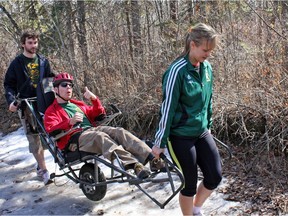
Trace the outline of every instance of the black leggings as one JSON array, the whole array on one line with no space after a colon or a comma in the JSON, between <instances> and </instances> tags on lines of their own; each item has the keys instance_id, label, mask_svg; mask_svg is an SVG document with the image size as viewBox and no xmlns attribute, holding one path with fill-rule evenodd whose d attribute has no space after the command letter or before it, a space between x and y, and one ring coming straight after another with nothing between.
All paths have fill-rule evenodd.
<instances>
[{"instance_id":1,"label":"black leggings","mask_svg":"<svg viewBox=\"0 0 288 216\"><path fill-rule=\"evenodd\" d=\"M182 195L190 197L196 195L198 175L197 165L199 166L204 176L203 183L206 189L213 190L218 186L222 179L222 174L220 156L215 142L211 134L207 131L206 131L197 138L188 137L170 136L171 146L168 146L168 150L174 163L182 170L184 177L185 181L185 185L181 192Z\"/></svg>"}]
</instances>

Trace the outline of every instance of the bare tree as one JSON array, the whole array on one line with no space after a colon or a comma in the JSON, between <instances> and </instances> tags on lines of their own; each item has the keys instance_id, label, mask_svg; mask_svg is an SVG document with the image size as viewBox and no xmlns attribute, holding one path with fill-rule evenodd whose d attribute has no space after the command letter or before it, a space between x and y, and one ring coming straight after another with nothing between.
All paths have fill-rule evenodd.
<instances>
[{"instance_id":1,"label":"bare tree","mask_svg":"<svg viewBox=\"0 0 288 216\"><path fill-rule=\"evenodd\" d=\"M73 24L73 20L75 20L75 18L74 14L75 14L72 9L72 3L69 1L65 1L66 15L67 13L66 17L67 35L67 48L69 51L70 56L75 65L76 68L77 66L75 60L75 48L74 41Z\"/></svg>"},{"instance_id":2,"label":"bare tree","mask_svg":"<svg viewBox=\"0 0 288 216\"><path fill-rule=\"evenodd\" d=\"M288 69L288 22L287 24L288 16L288 5L287 1L281 1L282 13L281 11L282 19L282 26L283 24L282 32L283 36L284 34L285 40L283 40L283 59L283 66L287 75Z\"/></svg>"},{"instance_id":3,"label":"bare tree","mask_svg":"<svg viewBox=\"0 0 288 216\"><path fill-rule=\"evenodd\" d=\"M170 19L174 22L176 23L177 21L177 1L173 0L172 0L168 3L170 3Z\"/></svg>"},{"instance_id":4,"label":"bare tree","mask_svg":"<svg viewBox=\"0 0 288 216\"><path fill-rule=\"evenodd\" d=\"M83 72L84 78L84 85L87 86L91 86L90 84L91 78L90 74L88 70L90 63L88 52L88 46L86 36L87 36L86 25L86 14L85 1L79 0L77 0L77 21L79 22L75 23L75 24L79 45L81 52L82 56L82 60L84 63L84 74Z\"/></svg>"},{"instance_id":5,"label":"bare tree","mask_svg":"<svg viewBox=\"0 0 288 216\"><path fill-rule=\"evenodd\" d=\"M133 48L135 56L137 59L142 56L143 51L142 46L141 37L141 33L140 8L139 2L136 0L131 0L131 11L130 9L131 15L132 32L133 38ZM140 62L141 61L137 62L140 63Z\"/></svg>"},{"instance_id":6,"label":"bare tree","mask_svg":"<svg viewBox=\"0 0 288 216\"><path fill-rule=\"evenodd\" d=\"M132 32L131 28L132 30L130 19L131 9L129 3L129 1L126 1L125 4L125 14L127 29L128 34L129 48L129 53L131 58L134 59L133 48L133 37Z\"/></svg>"},{"instance_id":7,"label":"bare tree","mask_svg":"<svg viewBox=\"0 0 288 216\"><path fill-rule=\"evenodd\" d=\"M12 24L12 28L16 29L15 30L15 34L14 34L15 36L14 37L16 41L18 41L20 37L21 33L21 30L17 23L13 18L11 15L6 9L3 4L0 4L0 8L6 15ZM10 30L8 29L7 28L10 28L8 27L7 25L6 31L10 32ZM12 34L13 36L13 32L11 32Z\"/></svg>"}]
</instances>

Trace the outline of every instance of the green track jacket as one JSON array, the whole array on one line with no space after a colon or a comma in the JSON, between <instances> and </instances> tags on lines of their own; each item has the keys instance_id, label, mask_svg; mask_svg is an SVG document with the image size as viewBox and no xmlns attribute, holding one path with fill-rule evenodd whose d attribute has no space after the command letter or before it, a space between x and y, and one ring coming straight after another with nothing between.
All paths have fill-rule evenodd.
<instances>
[{"instance_id":1,"label":"green track jacket","mask_svg":"<svg viewBox=\"0 0 288 216\"><path fill-rule=\"evenodd\" d=\"M159 147L163 148L167 145L169 135L174 135L188 137L197 137L206 130L209 129L212 123L212 82L213 84L212 68L209 62L205 61L200 64L200 73L196 72L194 67L190 62L187 55L186 57L175 60L169 67L163 76L162 83L163 99L160 112L160 120L155 137L155 145Z\"/></svg>"}]
</instances>

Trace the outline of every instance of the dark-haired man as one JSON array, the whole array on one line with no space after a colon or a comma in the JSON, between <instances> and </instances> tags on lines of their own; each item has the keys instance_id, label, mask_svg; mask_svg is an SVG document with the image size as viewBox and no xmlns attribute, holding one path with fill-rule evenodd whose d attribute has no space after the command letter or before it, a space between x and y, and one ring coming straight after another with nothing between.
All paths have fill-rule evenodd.
<instances>
[{"instance_id":1,"label":"dark-haired man","mask_svg":"<svg viewBox=\"0 0 288 216\"><path fill-rule=\"evenodd\" d=\"M6 73L4 82L5 96L9 107L9 111L14 112L18 110L20 114L25 120L23 127L25 131L29 144L29 150L33 155L37 163L37 175L45 184L51 183L50 176L46 166L44 155L44 148L41 143L40 138L37 132L35 122L29 109L14 102L17 97L22 99L25 98L35 97L38 84L46 77L50 77L54 76L50 68L49 61L41 55L37 54L39 39L39 34L33 30L26 30L22 35L20 40L23 52L14 59L10 64Z\"/></svg>"}]
</instances>

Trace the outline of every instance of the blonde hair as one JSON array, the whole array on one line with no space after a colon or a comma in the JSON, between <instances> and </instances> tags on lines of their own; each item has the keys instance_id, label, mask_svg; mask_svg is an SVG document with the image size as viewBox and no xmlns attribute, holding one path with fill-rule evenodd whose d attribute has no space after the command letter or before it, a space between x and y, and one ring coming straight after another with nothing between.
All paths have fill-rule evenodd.
<instances>
[{"instance_id":1,"label":"blonde hair","mask_svg":"<svg viewBox=\"0 0 288 216\"><path fill-rule=\"evenodd\" d=\"M204 41L211 42L216 41L217 37L219 36L214 29L210 26L203 23L198 23L198 24L189 28L186 36L185 43L184 51L180 54L179 58L182 57L186 56L190 51L190 44L192 40L198 47Z\"/></svg>"}]
</instances>

